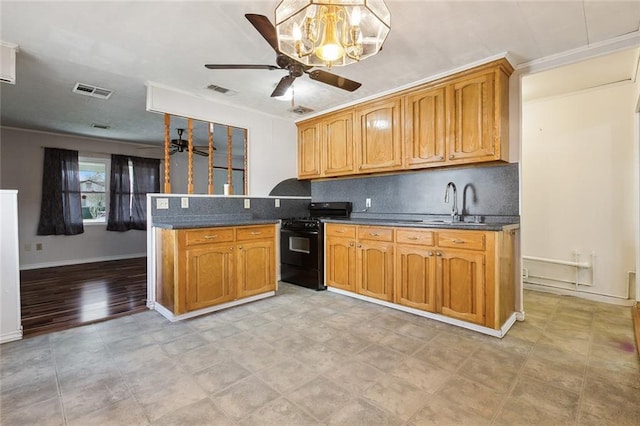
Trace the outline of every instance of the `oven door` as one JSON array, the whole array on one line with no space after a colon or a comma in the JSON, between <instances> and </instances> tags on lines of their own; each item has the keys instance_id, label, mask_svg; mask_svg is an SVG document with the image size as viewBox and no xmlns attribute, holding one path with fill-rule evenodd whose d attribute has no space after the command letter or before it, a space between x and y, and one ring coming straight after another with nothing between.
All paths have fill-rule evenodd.
<instances>
[{"instance_id":1,"label":"oven door","mask_svg":"<svg viewBox=\"0 0 640 426\"><path fill-rule=\"evenodd\" d=\"M280 254L282 264L294 266L307 269L318 269L321 263L321 254L319 246L319 235L318 231L310 231L281 229Z\"/></svg>"}]
</instances>

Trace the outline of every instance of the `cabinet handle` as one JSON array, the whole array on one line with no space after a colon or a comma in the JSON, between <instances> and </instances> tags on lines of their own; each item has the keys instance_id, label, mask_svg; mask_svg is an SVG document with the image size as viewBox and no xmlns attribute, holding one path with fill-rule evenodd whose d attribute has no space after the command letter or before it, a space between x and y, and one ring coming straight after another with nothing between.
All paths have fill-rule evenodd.
<instances>
[{"instance_id":1,"label":"cabinet handle","mask_svg":"<svg viewBox=\"0 0 640 426\"><path fill-rule=\"evenodd\" d=\"M232 251L233 249L233 247L229 247L229 250Z\"/></svg>"},{"instance_id":2,"label":"cabinet handle","mask_svg":"<svg viewBox=\"0 0 640 426\"><path fill-rule=\"evenodd\" d=\"M355 245L353 244L355 243L351 242L350 241L349 246L353 247Z\"/></svg>"},{"instance_id":3,"label":"cabinet handle","mask_svg":"<svg viewBox=\"0 0 640 426\"><path fill-rule=\"evenodd\" d=\"M419 238L420 237L410 236L406 238L409 240L418 240Z\"/></svg>"},{"instance_id":4,"label":"cabinet handle","mask_svg":"<svg viewBox=\"0 0 640 426\"><path fill-rule=\"evenodd\" d=\"M442 156L438 156L437 159L440 160L444 160L444 157Z\"/></svg>"},{"instance_id":5,"label":"cabinet handle","mask_svg":"<svg viewBox=\"0 0 640 426\"><path fill-rule=\"evenodd\" d=\"M452 242L456 244L464 244L465 242L465 240L455 239L453 239Z\"/></svg>"},{"instance_id":6,"label":"cabinet handle","mask_svg":"<svg viewBox=\"0 0 640 426\"><path fill-rule=\"evenodd\" d=\"M376 237L380 235L378 233L370 232L369 235L372 236Z\"/></svg>"},{"instance_id":7,"label":"cabinet handle","mask_svg":"<svg viewBox=\"0 0 640 426\"><path fill-rule=\"evenodd\" d=\"M436 256L442 256L442 253L438 251L436 252Z\"/></svg>"},{"instance_id":8,"label":"cabinet handle","mask_svg":"<svg viewBox=\"0 0 640 426\"><path fill-rule=\"evenodd\" d=\"M345 231L343 230L337 230L334 232L339 233L345 233Z\"/></svg>"},{"instance_id":9,"label":"cabinet handle","mask_svg":"<svg viewBox=\"0 0 640 426\"><path fill-rule=\"evenodd\" d=\"M219 237L216 235L206 235L205 234L204 239L213 239Z\"/></svg>"},{"instance_id":10,"label":"cabinet handle","mask_svg":"<svg viewBox=\"0 0 640 426\"><path fill-rule=\"evenodd\" d=\"M253 231L252 230L251 235L259 235L263 232L259 231Z\"/></svg>"},{"instance_id":11,"label":"cabinet handle","mask_svg":"<svg viewBox=\"0 0 640 426\"><path fill-rule=\"evenodd\" d=\"M238 246L238 249L241 250L244 248L242 246Z\"/></svg>"},{"instance_id":12,"label":"cabinet handle","mask_svg":"<svg viewBox=\"0 0 640 426\"><path fill-rule=\"evenodd\" d=\"M362 248L362 245L360 244L357 245L358 248Z\"/></svg>"},{"instance_id":13,"label":"cabinet handle","mask_svg":"<svg viewBox=\"0 0 640 426\"><path fill-rule=\"evenodd\" d=\"M455 158L455 155L451 154L449 157L450 160L451 158L451 160Z\"/></svg>"},{"instance_id":14,"label":"cabinet handle","mask_svg":"<svg viewBox=\"0 0 640 426\"><path fill-rule=\"evenodd\" d=\"M428 256L432 256L435 254L432 252L428 252Z\"/></svg>"}]
</instances>

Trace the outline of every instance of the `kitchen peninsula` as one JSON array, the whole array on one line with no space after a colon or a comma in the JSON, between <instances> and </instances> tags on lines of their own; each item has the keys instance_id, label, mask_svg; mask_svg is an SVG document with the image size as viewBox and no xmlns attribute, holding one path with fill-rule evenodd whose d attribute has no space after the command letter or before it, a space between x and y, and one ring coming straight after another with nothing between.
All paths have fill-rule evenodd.
<instances>
[{"instance_id":1,"label":"kitchen peninsula","mask_svg":"<svg viewBox=\"0 0 640 426\"><path fill-rule=\"evenodd\" d=\"M148 276L148 305L173 322L272 296L277 288L278 214L302 214L310 200L306 197L277 197L277 204L272 197L234 197L189 195L189 209L181 207L181 196L162 194L149 197L148 219L151 226L148 236L149 247L153 248L148 259L148 270L156 272Z\"/></svg>"}]
</instances>

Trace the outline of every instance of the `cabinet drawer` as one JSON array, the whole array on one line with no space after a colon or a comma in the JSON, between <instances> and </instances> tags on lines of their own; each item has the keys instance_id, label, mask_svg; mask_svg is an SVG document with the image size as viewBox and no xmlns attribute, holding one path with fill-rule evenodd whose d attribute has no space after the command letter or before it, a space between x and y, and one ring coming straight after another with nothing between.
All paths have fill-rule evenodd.
<instances>
[{"instance_id":1,"label":"cabinet drawer","mask_svg":"<svg viewBox=\"0 0 640 426\"><path fill-rule=\"evenodd\" d=\"M462 231L452 231L450 232L445 231L441 232L438 232L438 246L442 247L484 251L486 246L485 242L486 238L484 232Z\"/></svg>"},{"instance_id":2,"label":"cabinet drawer","mask_svg":"<svg viewBox=\"0 0 640 426\"><path fill-rule=\"evenodd\" d=\"M408 244L416 244L426 246L434 246L434 235L433 231L428 230L414 229L396 229L396 239L397 243Z\"/></svg>"},{"instance_id":3,"label":"cabinet drawer","mask_svg":"<svg viewBox=\"0 0 640 426\"><path fill-rule=\"evenodd\" d=\"M356 227L352 225L328 224L326 224L325 231L325 236L330 236L348 238L356 238Z\"/></svg>"},{"instance_id":4,"label":"cabinet drawer","mask_svg":"<svg viewBox=\"0 0 640 426\"><path fill-rule=\"evenodd\" d=\"M389 227L380 227L362 226L358 226L358 240L367 240L382 241L393 242L393 228Z\"/></svg>"},{"instance_id":5,"label":"cabinet drawer","mask_svg":"<svg viewBox=\"0 0 640 426\"><path fill-rule=\"evenodd\" d=\"M205 228L203 229L197 229L181 231L184 236L184 244L188 246L191 245L222 242L229 242L234 240L233 228Z\"/></svg>"},{"instance_id":6,"label":"cabinet drawer","mask_svg":"<svg viewBox=\"0 0 640 426\"><path fill-rule=\"evenodd\" d=\"M259 239L272 238L275 236L275 226L257 226L255 227L241 227L237 228L237 232L236 237L237 241L242 241Z\"/></svg>"}]
</instances>

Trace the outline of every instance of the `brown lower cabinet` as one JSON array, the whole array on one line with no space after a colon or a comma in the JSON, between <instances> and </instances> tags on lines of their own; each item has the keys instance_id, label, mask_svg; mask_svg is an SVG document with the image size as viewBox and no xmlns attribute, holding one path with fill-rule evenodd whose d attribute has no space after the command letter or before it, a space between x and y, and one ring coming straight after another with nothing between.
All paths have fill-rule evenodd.
<instances>
[{"instance_id":1,"label":"brown lower cabinet","mask_svg":"<svg viewBox=\"0 0 640 426\"><path fill-rule=\"evenodd\" d=\"M327 268L327 285L416 309L441 314L449 317L499 330L514 310L514 272L513 267L514 231L487 231L380 227L334 224L326 224ZM343 249L345 253L351 253L346 262L341 254Z\"/></svg>"},{"instance_id":2,"label":"brown lower cabinet","mask_svg":"<svg viewBox=\"0 0 640 426\"><path fill-rule=\"evenodd\" d=\"M276 290L275 261L275 225L249 226L204 228L198 229L160 230L160 239L162 247L162 266L157 278L156 299L160 304L177 315Z\"/></svg>"}]
</instances>

